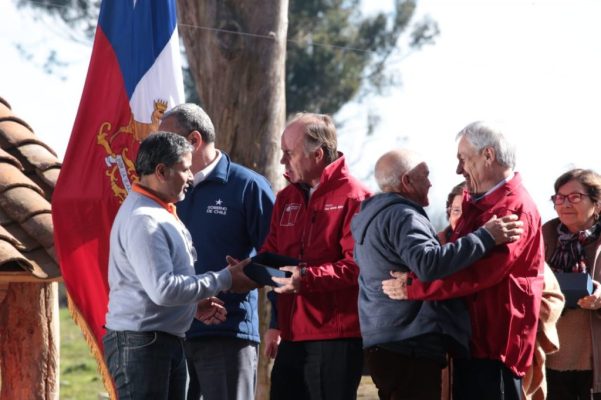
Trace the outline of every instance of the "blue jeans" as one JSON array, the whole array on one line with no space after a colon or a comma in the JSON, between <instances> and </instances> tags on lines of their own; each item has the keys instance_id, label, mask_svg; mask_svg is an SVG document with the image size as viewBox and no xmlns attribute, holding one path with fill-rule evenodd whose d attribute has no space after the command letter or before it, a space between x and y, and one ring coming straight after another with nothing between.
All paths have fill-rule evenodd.
<instances>
[{"instance_id":1,"label":"blue jeans","mask_svg":"<svg viewBox=\"0 0 601 400\"><path fill-rule=\"evenodd\" d=\"M114 382L119 400L149 399L184 400L185 396L187 373L183 343L183 339L163 332L112 331L108 330L103 338L104 348L104 357Z\"/></svg>"}]
</instances>

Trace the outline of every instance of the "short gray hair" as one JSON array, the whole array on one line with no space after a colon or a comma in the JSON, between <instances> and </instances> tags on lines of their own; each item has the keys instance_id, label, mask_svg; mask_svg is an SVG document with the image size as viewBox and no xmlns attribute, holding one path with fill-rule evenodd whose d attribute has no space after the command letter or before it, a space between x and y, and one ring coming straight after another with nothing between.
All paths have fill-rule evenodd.
<instances>
[{"instance_id":1,"label":"short gray hair","mask_svg":"<svg viewBox=\"0 0 601 400\"><path fill-rule=\"evenodd\" d=\"M375 166L375 179L381 191L386 192L396 191L400 188L401 176L411 171L418 165L423 162L423 158L419 154L407 149L396 149L386 153L379 158Z\"/></svg>"},{"instance_id":2,"label":"short gray hair","mask_svg":"<svg viewBox=\"0 0 601 400\"><path fill-rule=\"evenodd\" d=\"M174 107L165 113L162 118L163 120L167 118L172 117L176 119L178 125L182 130L182 132L175 132L184 135L186 135L195 130L200 132L203 141L207 143L211 143L215 142L215 131L214 126L210 118L204 110L198 105L191 103L184 103Z\"/></svg>"},{"instance_id":3,"label":"short gray hair","mask_svg":"<svg viewBox=\"0 0 601 400\"><path fill-rule=\"evenodd\" d=\"M136 173L141 177L153 174L156 168L159 164L163 164L168 167L180 162L184 154L193 152L193 146L182 136L178 134L169 132L159 132L150 135L142 141L139 148L135 164Z\"/></svg>"},{"instance_id":4,"label":"short gray hair","mask_svg":"<svg viewBox=\"0 0 601 400\"><path fill-rule=\"evenodd\" d=\"M305 155L321 147L324 152L324 158L327 166L338 158L337 143L337 134L334 122L331 116L326 114L306 113L297 113L288 125L301 121L304 125L304 143Z\"/></svg>"},{"instance_id":5,"label":"short gray hair","mask_svg":"<svg viewBox=\"0 0 601 400\"><path fill-rule=\"evenodd\" d=\"M515 169L516 155L515 147L498 128L494 127L490 124L483 121L476 121L468 125L457 134L456 139L457 140L464 136L475 148L479 152L488 147L492 147L494 149L497 162L502 166L508 168Z\"/></svg>"}]
</instances>

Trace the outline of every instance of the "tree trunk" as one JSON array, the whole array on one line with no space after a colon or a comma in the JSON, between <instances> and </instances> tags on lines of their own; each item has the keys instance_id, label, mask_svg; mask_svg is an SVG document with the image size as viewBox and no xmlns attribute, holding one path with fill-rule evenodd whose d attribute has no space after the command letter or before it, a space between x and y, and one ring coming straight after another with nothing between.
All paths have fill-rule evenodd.
<instances>
[{"instance_id":1,"label":"tree trunk","mask_svg":"<svg viewBox=\"0 0 601 400\"><path fill-rule=\"evenodd\" d=\"M203 106L215 124L217 147L228 153L234 161L244 165L263 174L277 190L283 183L279 166L279 139L285 123L285 65L288 0L273 1L257 0L178 0L179 30L184 42L192 74ZM263 357L261 348L259 361L257 399L267 399L269 392L269 361ZM261 289L259 299L261 336L268 326L270 309L265 294Z\"/></svg>"},{"instance_id":2,"label":"tree trunk","mask_svg":"<svg viewBox=\"0 0 601 400\"><path fill-rule=\"evenodd\" d=\"M59 399L59 324L57 283L10 283L4 299L0 304L0 363L1 379L0 400L14 399L53 400Z\"/></svg>"},{"instance_id":3,"label":"tree trunk","mask_svg":"<svg viewBox=\"0 0 601 400\"><path fill-rule=\"evenodd\" d=\"M229 153L233 160L263 174L273 183L280 182L279 163L279 139L285 123L285 60L288 1L239 0L179 0L179 29L184 41L190 66L203 107L214 122L217 134L217 147Z\"/></svg>"}]
</instances>

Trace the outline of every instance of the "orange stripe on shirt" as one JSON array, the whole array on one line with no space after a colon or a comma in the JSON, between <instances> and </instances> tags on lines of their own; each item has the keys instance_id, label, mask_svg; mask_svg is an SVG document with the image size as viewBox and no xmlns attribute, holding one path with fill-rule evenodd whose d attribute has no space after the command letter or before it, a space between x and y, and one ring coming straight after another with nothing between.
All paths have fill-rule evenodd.
<instances>
[{"instance_id":1,"label":"orange stripe on shirt","mask_svg":"<svg viewBox=\"0 0 601 400\"><path fill-rule=\"evenodd\" d=\"M179 220L176 212L176 208L175 204L165 202L157 196L151 192L141 186L137 183L134 183L132 189L132 190L153 200L163 207L177 219Z\"/></svg>"}]
</instances>

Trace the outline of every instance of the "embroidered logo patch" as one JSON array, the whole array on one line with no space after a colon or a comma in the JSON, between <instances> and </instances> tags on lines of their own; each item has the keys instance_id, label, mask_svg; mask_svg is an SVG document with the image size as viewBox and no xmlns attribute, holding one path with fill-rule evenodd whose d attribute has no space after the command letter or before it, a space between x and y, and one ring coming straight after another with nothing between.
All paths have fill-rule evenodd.
<instances>
[{"instance_id":1,"label":"embroidered logo patch","mask_svg":"<svg viewBox=\"0 0 601 400\"><path fill-rule=\"evenodd\" d=\"M285 206L282 215L280 222L280 226L294 226L298 217L301 208L301 204L295 203L290 203Z\"/></svg>"},{"instance_id":2,"label":"embroidered logo patch","mask_svg":"<svg viewBox=\"0 0 601 400\"><path fill-rule=\"evenodd\" d=\"M209 205L207 208L206 213L209 214L227 215L227 206L223 206L223 200L219 199L215 201L215 205Z\"/></svg>"},{"instance_id":3,"label":"embroidered logo patch","mask_svg":"<svg viewBox=\"0 0 601 400\"><path fill-rule=\"evenodd\" d=\"M343 207L345 206L341 205L325 204L324 209L324 211L331 211L336 210L343 209Z\"/></svg>"}]
</instances>

